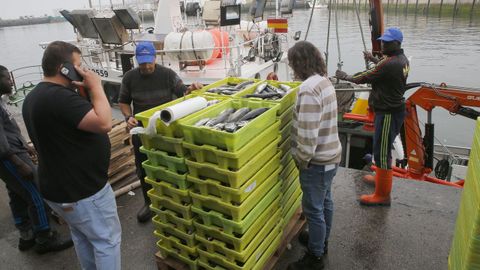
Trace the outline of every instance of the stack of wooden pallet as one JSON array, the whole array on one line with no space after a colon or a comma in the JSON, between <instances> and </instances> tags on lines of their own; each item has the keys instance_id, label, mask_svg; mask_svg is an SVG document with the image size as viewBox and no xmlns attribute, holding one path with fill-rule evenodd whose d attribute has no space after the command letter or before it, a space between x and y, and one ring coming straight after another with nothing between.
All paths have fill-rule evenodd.
<instances>
[{"instance_id":1,"label":"stack of wooden pallet","mask_svg":"<svg viewBox=\"0 0 480 270\"><path fill-rule=\"evenodd\" d=\"M116 196L123 194L139 186L140 183L135 171L135 166L133 148L131 143L130 136L126 130L126 122L118 120L113 120L112 130L110 131L109 136L111 147L111 155L109 171L108 170L109 183L111 184Z\"/></svg>"}]
</instances>

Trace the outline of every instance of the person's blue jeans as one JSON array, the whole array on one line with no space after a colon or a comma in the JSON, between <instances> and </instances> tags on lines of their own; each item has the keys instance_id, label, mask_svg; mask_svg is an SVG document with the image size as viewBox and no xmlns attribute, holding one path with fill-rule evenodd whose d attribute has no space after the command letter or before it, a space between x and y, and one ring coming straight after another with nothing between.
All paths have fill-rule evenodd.
<instances>
[{"instance_id":1,"label":"person's blue jeans","mask_svg":"<svg viewBox=\"0 0 480 270\"><path fill-rule=\"evenodd\" d=\"M333 212L333 203L331 193L331 188L332 182L337 170L338 165L318 165L310 164L309 168L305 169L300 169L300 182L303 193L302 202L303 212L306 217L309 230L309 239L308 248L310 252L319 257L323 255L324 251L324 243L328 240L332 224Z\"/></svg>"},{"instance_id":2,"label":"person's blue jeans","mask_svg":"<svg viewBox=\"0 0 480 270\"><path fill-rule=\"evenodd\" d=\"M110 184L107 183L105 187L95 194L89 197L73 203L57 203L46 200L49 206L63 218L69 225L76 252L83 270L114 270L121 269L121 254L120 250L121 242L121 227L117 212L117 208L114 194Z\"/></svg>"}]
</instances>

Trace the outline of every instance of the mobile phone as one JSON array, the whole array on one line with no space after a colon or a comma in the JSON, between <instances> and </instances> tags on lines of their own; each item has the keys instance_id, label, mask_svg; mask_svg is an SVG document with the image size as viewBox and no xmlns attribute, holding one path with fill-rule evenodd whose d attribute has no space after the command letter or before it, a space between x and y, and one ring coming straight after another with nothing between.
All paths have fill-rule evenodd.
<instances>
[{"instance_id":1,"label":"mobile phone","mask_svg":"<svg viewBox=\"0 0 480 270\"><path fill-rule=\"evenodd\" d=\"M65 62L62 66L60 71L62 75L71 81L83 81L83 77L77 72L73 64L69 62Z\"/></svg>"}]
</instances>

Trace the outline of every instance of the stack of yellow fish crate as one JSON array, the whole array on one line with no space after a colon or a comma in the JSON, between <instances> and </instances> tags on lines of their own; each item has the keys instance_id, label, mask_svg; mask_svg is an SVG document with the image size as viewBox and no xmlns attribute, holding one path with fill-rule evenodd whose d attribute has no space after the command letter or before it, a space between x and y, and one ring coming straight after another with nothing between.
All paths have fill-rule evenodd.
<instances>
[{"instance_id":1,"label":"stack of yellow fish crate","mask_svg":"<svg viewBox=\"0 0 480 270\"><path fill-rule=\"evenodd\" d=\"M246 80L238 78L226 78L186 97L202 96L209 100L218 99L222 101L184 118L167 127L157 122L157 134L153 136L142 135L143 151L149 158L143 165L147 173L147 180L154 187L148 193L152 201L151 209L157 214L154 218L155 234L159 239L157 244L163 257L170 257L181 261L193 269L261 269L272 256L282 241L284 228L299 206L301 195L297 170L290 154L290 135L293 107L299 83L281 83L291 89L281 99L273 100L245 97L256 90L263 81L256 81L241 91L227 91L227 96L206 91ZM182 101L178 99L135 116L145 125L154 112ZM239 115L251 114L248 121L237 121L235 111ZM227 132L225 124L235 122L234 131ZM225 121L221 116L230 113L231 121ZM273 86L278 87L280 82L268 81Z\"/></svg>"},{"instance_id":2,"label":"stack of yellow fish crate","mask_svg":"<svg viewBox=\"0 0 480 270\"><path fill-rule=\"evenodd\" d=\"M448 263L450 270L480 269L480 117L477 124L468 165L468 171L461 199L461 202L457 218L454 237L451 248Z\"/></svg>"}]
</instances>

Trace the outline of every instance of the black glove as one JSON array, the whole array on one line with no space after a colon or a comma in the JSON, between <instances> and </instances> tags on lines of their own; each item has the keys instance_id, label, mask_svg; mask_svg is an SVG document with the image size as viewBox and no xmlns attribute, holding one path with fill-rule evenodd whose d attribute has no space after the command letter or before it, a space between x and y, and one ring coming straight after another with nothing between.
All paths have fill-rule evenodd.
<instances>
[{"instance_id":1,"label":"black glove","mask_svg":"<svg viewBox=\"0 0 480 270\"><path fill-rule=\"evenodd\" d=\"M344 80L348 75L346 72L339 70L337 70L335 74L335 76L336 78Z\"/></svg>"}]
</instances>

